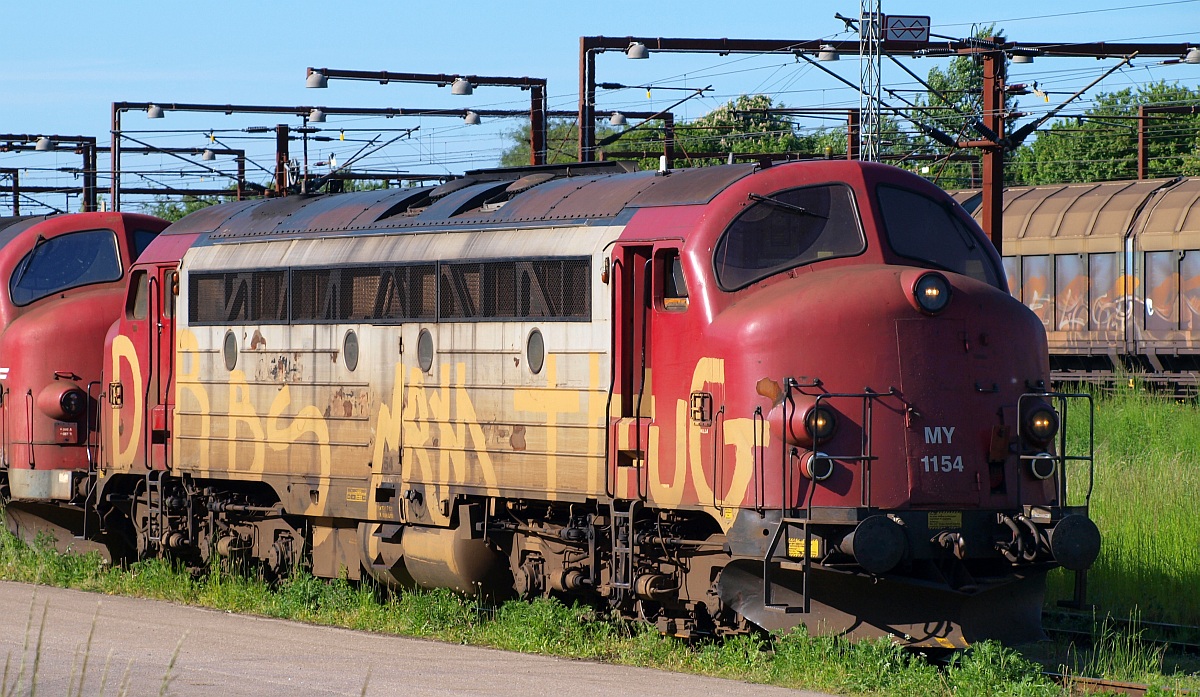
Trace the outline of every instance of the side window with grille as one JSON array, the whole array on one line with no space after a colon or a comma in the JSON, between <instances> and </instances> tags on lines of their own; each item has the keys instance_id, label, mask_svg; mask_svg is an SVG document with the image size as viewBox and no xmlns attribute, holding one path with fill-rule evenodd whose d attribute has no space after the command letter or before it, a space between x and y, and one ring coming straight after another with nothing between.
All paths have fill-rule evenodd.
<instances>
[{"instance_id":1,"label":"side window with grille","mask_svg":"<svg viewBox=\"0 0 1200 697\"><path fill-rule=\"evenodd\" d=\"M452 321L498 321L531 318L562 321L591 320L590 258L551 259L453 262L388 266L356 266L325 268L298 268L260 271L196 272L189 276L189 322L196 325L355 322L388 324L415 320Z\"/></svg>"}]
</instances>

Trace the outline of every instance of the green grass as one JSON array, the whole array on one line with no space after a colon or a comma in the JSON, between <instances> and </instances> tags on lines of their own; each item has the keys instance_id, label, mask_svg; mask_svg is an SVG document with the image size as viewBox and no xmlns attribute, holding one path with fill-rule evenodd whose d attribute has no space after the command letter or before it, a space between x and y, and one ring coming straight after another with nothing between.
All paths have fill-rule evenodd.
<instances>
[{"instance_id":1,"label":"green grass","mask_svg":"<svg viewBox=\"0 0 1200 697\"><path fill-rule=\"evenodd\" d=\"M600 661L845 694L896 695L1054 695L1061 691L1040 675L1038 666L995 644L982 644L960 655L948 668L939 668L887 641L853 642L835 637L812 637L801 631L771 637L743 636L720 642L687 642L659 635L652 626L600 620L589 607L568 607L556 601L510 602L487 608L446 591L414 591L387 595L368 584L352 584L344 580L329 582L301 573L272 588L263 581L215 570L199 578L162 560L141 561L125 569L108 567L95 555L60 555L47 545L27 545L0 529L0 578L105 593L160 599L185 604L389 634L492 647L520 652ZM25 687L36 674L36 665L21 663L20 684ZM40 641L35 614L31 609L29 636ZM16 686L17 665L5 677L9 686ZM173 666L167 666L163 688L167 690ZM106 680L117 682L105 664ZM122 685L114 690L123 695L127 686ZM36 646L25 651L36 658ZM98 648L89 646L84 656Z\"/></svg>"},{"instance_id":2,"label":"green grass","mask_svg":"<svg viewBox=\"0 0 1200 697\"><path fill-rule=\"evenodd\" d=\"M413 591L388 595L367 584L352 584L344 580L329 582L301 573L272 588L263 581L215 570L198 578L161 560L140 561L127 569L109 568L96 555L61 555L45 545L26 545L0 529L0 578L101 592L159 599L229 611L521 652L624 664L842 694L887 695L1060 695L1064 691L1041 675L1041 666L995 643L983 643L955 656L947 667L933 666L919 654L900 649L887 640L853 642L836 637L812 637L802 630L775 636L741 636L721 642L687 642L660 635L649 625L600 620L592 609L546 600L483 606L445 591ZM1106 627L1107 648L1089 653L1067 653L1048 659L1054 667L1064 654L1073 672L1197 689L1200 679L1163 676L1162 655L1152 646ZM36 675L36 665L21 664L23 685ZM111 676L115 693L125 694L129 686ZM162 686L167 692L174 665L167 667ZM36 625L36 613L31 609L30 626ZM15 664L7 681L18 673ZM28 634L40 641L40 631ZM36 657L36 647L25 652Z\"/></svg>"},{"instance_id":3,"label":"green grass","mask_svg":"<svg viewBox=\"0 0 1200 697\"><path fill-rule=\"evenodd\" d=\"M1101 554L1089 575L1089 600L1103 612L1122 618L1137 613L1146 621L1200 625L1200 474L1200 407L1194 402L1179 402L1137 389L1120 389L1114 394L1096 399L1096 473L1091 512L1103 538ZM1071 591L1067 573L1052 579L1050 598L1066 598ZM1080 502L1086 479L1080 466L1073 468L1072 503ZM1071 429L1072 443L1080 443L1083 435L1079 429ZM1083 427L1082 420L1073 418L1072 426Z\"/></svg>"}]
</instances>

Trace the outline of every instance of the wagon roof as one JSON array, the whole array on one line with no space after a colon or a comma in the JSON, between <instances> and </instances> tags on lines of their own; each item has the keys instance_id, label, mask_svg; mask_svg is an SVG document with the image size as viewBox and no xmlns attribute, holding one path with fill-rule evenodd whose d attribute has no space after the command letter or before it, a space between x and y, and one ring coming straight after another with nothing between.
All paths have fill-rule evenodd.
<instances>
[{"instance_id":1,"label":"wagon roof","mask_svg":"<svg viewBox=\"0 0 1200 697\"><path fill-rule=\"evenodd\" d=\"M1200 196L1200 179L1156 179L1011 187L1004 189L1004 236L1006 240L1062 238L1122 237L1129 232L1152 233L1161 232L1200 231L1200 206L1192 206ZM967 201L974 192L956 192L956 198ZM978 221L983 212L977 206L971 212Z\"/></svg>"}]
</instances>

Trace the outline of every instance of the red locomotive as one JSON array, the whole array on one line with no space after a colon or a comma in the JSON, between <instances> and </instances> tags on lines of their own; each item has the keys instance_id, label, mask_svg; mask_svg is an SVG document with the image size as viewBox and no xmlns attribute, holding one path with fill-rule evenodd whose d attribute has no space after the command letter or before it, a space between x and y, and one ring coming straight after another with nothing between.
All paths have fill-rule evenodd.
<instances>
[{"instance_id":1,"label":"red locomotive","mask_svg":"<svg viewBox=\"0 0 1200 697\"><path fill-rule=\"evenodd\" d=\"M85 213L72 215L19 217L0 219L0 277L8 281L0 295L0 409L3 420L3 480L9 525L30 539L43 530L63 538L86 531L83 511L94 481L98 452L98 398L102 396L101 370L105 335L124 303L126 272L136 257L168 223L158 218L137 214ZM92 548L85 540L73 541L77 548Z\"/></svg>"},{"instance_id":2,"label":"red locomotive","mask_svg":"<svg viewBox=\"0 0 1200 697\"><path fill-rule=\"evenodd\" d=\"M100 458L91 505L106 534L146 553L168 553L201 563L215 555L256 559L280 575L302 563L319 576L450 587L465 593L548 595L601 602L677 635L797 626L862 636L891 635L910 645L956 647L987 636L1017 641L1039 635L1044 573L1055 566L1086 570L1100 548L1082 493L1067 497L1067 470L1089 472L1091 452L1066 452L1066 396L1050 393L1045 331L1035 315L1009 296L1000 260L970 218L941 190L899 169L866 163L828 161L631 173L608 164L481 171L437 187L230 203L200 211L172 226L151 245L130 274L127 299L106 341Z\"/></svg>"}]
</instances>

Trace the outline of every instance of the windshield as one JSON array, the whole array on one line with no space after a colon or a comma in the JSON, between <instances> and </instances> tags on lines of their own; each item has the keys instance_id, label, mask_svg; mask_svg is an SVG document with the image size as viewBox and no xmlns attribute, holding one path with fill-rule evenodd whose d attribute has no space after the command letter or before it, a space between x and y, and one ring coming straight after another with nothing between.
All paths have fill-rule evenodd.
<instances>
[{"instance_id":1,"label":"windshield","mask_svg":"<svg viewBox=\"0 0 1200 697\"><path fill-rule=\"evenodd\" d=\"M721 289L735 290L779 272L824 259L857 255L865 250L865 244L852 191L845 184L828 184L789 190L768 195L750 194L752 203L732 222L719 241L714 254L715 274Z\"/></svg>"},{"instance_id":2,"label":"windshield","mask_svg":"<svg viewBox=\"0 0 1200 697\"><path fill-rule=\"evenodd\" d=\"M84 285L119 280L122 276L122 272L115 233L110 230L92 230L62 235L49 239L39 238L33 248L15 268L10 284L10 293L14 305L25 305L55 293Z\"/></svg>"},{"instance_id":3,"label":"windshield","mask_svg":"<svg viewBox=\"0 0 1200 697\"><path fill-rule=\"evenodd\" d=\"M964 275L1000 288L999 275L988 250L988 243L965 223L954 211L949 200L941 201L907 190L881 184L876 190L885 229L893 250L899 255L924 262L942 269Z\"/></svg>"}]
</instances>

